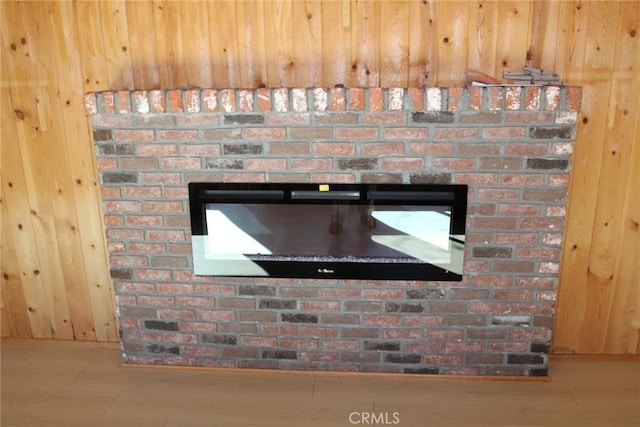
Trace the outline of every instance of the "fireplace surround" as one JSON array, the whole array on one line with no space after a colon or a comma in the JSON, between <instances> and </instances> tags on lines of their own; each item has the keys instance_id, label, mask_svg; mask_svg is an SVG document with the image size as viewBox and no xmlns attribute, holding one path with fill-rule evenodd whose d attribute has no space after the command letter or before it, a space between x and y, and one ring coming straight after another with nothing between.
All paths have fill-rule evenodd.
<instances>
[{"instance_id":1,"label":"fireplace surround","mask_svg":"<svg viewBox=\"0 0 640 427\"><path fill-rule=\"evenodd\" d=\"M85 94L85 107L93 128L111 269L116 298L123 355L125 363L248 368L471 375L546 376L565 217L571 155L582 90L576 87L508 87L430 88L313 88L193 89L101 92ZM469 186L463 278L461 282L206 277L193 274L187 185L191 182L312 183L465 184Z\"/></svg>"}]
</instances>

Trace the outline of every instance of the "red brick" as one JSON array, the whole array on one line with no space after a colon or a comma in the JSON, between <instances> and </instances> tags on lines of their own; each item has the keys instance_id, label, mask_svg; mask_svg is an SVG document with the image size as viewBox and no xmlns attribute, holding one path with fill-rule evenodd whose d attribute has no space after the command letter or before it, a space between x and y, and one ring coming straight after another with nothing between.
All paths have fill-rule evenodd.
<instances>
[{"instance_id":1,"label":"red brick","mask_svg":"<svg viewBox=\"0 0 640 427\"><path fill-rule=\"evenodd\" d=\"M174 157L176 158L166 158L162 159L162 167L165 169L201 169L201 163L200 159L194 158Z\"/></svg>"},{"instance_id":2,"label":"red brick","mask_svg":"<svg viewBox=\"0 0 640 427\"><path fill-rule=\"evenodd\" d=\"M497 155L501 154L502 144L485 142L483 143L461 143L457 144L457 152L459 156L465 157L469 156L474 157L492 155Z\"/></svg>"},{"instance_id":3,"label":"red brick","mask_svg":"<svg viewBox=\"0 0 640 427\"><path fill-rule=\"evenodd\" d=\"M505 110L520 110L521 106L521 100L522 88L518 86L512 87L506 87L505 100L506 100L505 105Z\"/></svg>"},{"instance_id":4,"label":"red brick","mask_svg":"<svg viewBox=\"0 0 640 427\"><path fill-rule=\"evenodd\" d=\"M179 148L181 155L190 156L211 156L213 157L220 156L221 152L220 144L195 144L191 145L187 144L180 144ZM159 155L165 155L164 153Z\"/></svg>"},{"instance_id":5,"label":"red brick","mask_svg":"<svg viewBox=\"0 0 640 427\"><path fill-rule=\"evenodd\" d=\"M504 110L504 89L501 87L487 87L487 108L490 110Z\"/></svg>"},{"instance_id":6,"label":"red brick","mask_svg":"<svg viewBox=\"0 0 640 427\"><path fill-rule=\"evenodd\" d=\"M337 139L360 140L374 140L378 138L378 129L376 128L363 127L351 128L341 128L343 127L335 129L335 135Z\"/></svg>"},{"instance_id":7,"label":"red brick","mask_svg":"<svg viewBox=\"0 0 640 427\"><path fill-rule=\"evenodd\" d=\"M350 88L349 91L349 109L352 110L359 111L364 110L365 104L365 92L364 88Z\"/></svg>"},{"instance_id":8,"label":"red brick","mask_svg":"<svg viewBox=\"0 0 640 427\"><path fill-rule=\"evenodd\" d=\"M412 87L407 89L407 94L411 102L410 109L416 112L424 111L425 107L424 106L424 89L420 88Z\"/></svg>"},{"instance_id":9,"label":"red brick","mask_svg":"<svg viewBox=\"0 0 640 427\"><path fill-rule=\"evenodd\" d=\"M445 351L448 353L480 353L484 351L484 342L449 342L445 344Z\"/></svg>"},{"instance_id":10,"label":"red brick","mask_svg":"<svg viewBox=\"0 0 640 427\"><path fill-rule=\"evenodd\" d=\"M424 159L420 158L409 158L405 157L403 158L385 158L381 159L380 164L381 169L386 170L424 170L425 164Z\"/></svg>"},{"instance_id":11,"label":"red brick","mask_svg":"<svg viewBox=\"0 0 640 427\"><path fill-rule=\"evenodd\" d=\"M202 98L203 110L205 112L218 112L217 90L213 89L204 89L201 94Z\"/></svg>"},{"instance_id":12,"label":"red brick","mask_svg":"<svg viewBox=\"0 0 640 427\"><path fill-rule=\"evenodd\" d=\"M532 111L540 110L541 104L541 87L529 86L525 88L525 110Z\"/></svg>"},{"instance_id":13,"label":"red brick","mask_svg":"<svg viewBox=\"0 0 640 427\"><path fill-rule=\"evenodd\" d=\"M153 141L155 137L155 132L152 130L140 130L121 129L113 131L114 137L116 141L121 141L142 142Z\"/></svg>"},{"instance_id":14,"label":"red brick","mask_svg":"<svg viewBox=\"0 0 640 427\"><path fill-rule=\"evenodd\" d=\"M568 87L566 90L566 109L569 111L576 112L581 110L582 87Z\"/></svg>"},{"instance_id":15,"label":"red brick","mask_svg":"<svg viewBox=\"0 0 640 427\"><path fill-rule=\"evenodd\" d=\"M321 311L325 312L336 311L340 311L340 303L335 301L300 301L300 309L304 311Z\"/></svg>"},{"instance_id":16,"label":"red brick","mask_svg":"<svg viewBox=\"0 0 640 427\"><path fill-rule=\"evenodd\" d=\"M418 340L423 340L424 328L404 328L400 329L384 328L383 334L385 339L395 339Z\"/></svg>"},{"instance_id":17,"label":"red brick","mask_svg":"<svg viewBox=\"0 0 640 427\"><path fill-rule=\"evenodd\" d=\"M105 212L141 212L142 206L141 202L133 201L125 201L119 200L121 201L111 201L105 202Z\"/></svg>"},{"instance_id":18,"label":"red brick","mask_svg":"<svg viewBox=\"0 0 640 427\"><path fill-rule=\"evenodd\" d=\"M383 132L384 132L384 140L426 140L428 137L428 128L393 128L385 128Z\"/></svg>"},{"instance_id":19,"label":"red brick","mask_svg":"<svg viewBox=\"0 0 640 427\"><path fill-rule=\"evenodd\" d=\"M501 174L501 182L503 185L522 186L540 186L544 184L544 174Z\"/></svg>"},{"instance_id":20,"label":"red brick","mask_svg":"<svg viewBox=\"0 0 640 427\"><path fill-rule=\"evenodd\" d=\"M456 340L462 340L464 336L464 332L460 330L454 329L439 329L429 328L425 330L425 338L433 340L445 340L449 341Z\"/></svg>"},{"instance_id":21,"label":"red brick","mask_svg":"<svg viewBox=\"0 0 640 427\"><path fill-rule=\"evenodd\" d=\"M507 244L534 244L538 243L538 233L497 233L496 236L496 243Z\"/></svg>"},{"instance_id":22,"label":"red brick","mask_svg":"<svg viewBox=\"0 0 640 427\"><path fill-rule=\"evenodd\" d=\"M163 190L164 197L166 198L183 199L181 200L188 199L188 188L186 187L165 187Z\"/></svg>"},{"instance_id":23,"label":"red brick","mask_svg":"<svg viewBox=\"0 0 640 427\"><path fill-rule=\"evenodd\" d=\"M293 111L298 112L303 112L308 110L306 89L300 88L295 88L291 90L292 106Z\"/></svg>"},{"instance_id":24,"label":"red brick","mask_svg":"<svg viewBox=\"0 0 640 427\"><path fill-rule=\"evenodd\" d=\"M346 94L344 88L332 88L329 92L329 103L331 111L346 111Z\"/></svg>"},{"instance_id":25,"label":"red brick","mask_svg":"<svg viewBox=\"0 0 640 427\"><path fill-rule=\"evenodd\" d=\"M498 188L494 189L488 188L490 189L478 189L476 198L479 200L518 200L520 197L520 193L519 189L502 189Z\"/></svg>"},{"instance_id":26,"label":"red brick","mask_svg":"<svg viewBox=\"0 0 640 427\"><path fill-rule=\"evenodd\" d=\"M545 90L545 109L552 111L560 109L561 92L560 87L554 86L548 86L544 88Z\"/></svg>"},{"instance_id":27,"label":"red brick","mask_svg":"<svg viewBox=\"0 0 640 427\"><path fill-rule=\"evenodd\" d=\"M117 160L115 159L97 159L97 169L100 171L117 169Z\"/></svg>"},{"instance_id":28,"label":"red brick","mask_svg":"<svg viewBox=\"0 0 640 427\"><path fill-rule=\"evenodd\" d=\"M276 128L246 128L243 133L245 139L254 140L252 139L265 140L286 139L286 128L282 127L278 127Z\"/></svg>"},{"instance_id":29,"label":"red brick","mask_svg":"<svg viewBox=\"0 0 640 427\"><path fill-rule=\"evenodd\" d=\"M546 219L528 219L521 219L519 223L520 229L525 230L560 230L563 224L561 219L554 218Z\"/></svg>"},{"instance_id":30,"label":"red brick","mask_svg":"<svg viewBox=\"0 0 640 427\"><path fill-rule=\"evenodd\" d=\"M171 296L149 296L141 295L137 297L137 303L142 306L163 307L174 307L174 298Z\"/></svg>"},{"instance_id":31,"label":"red brick","mask_svg":"<svg viewBox=\"0 0 640 427\"><path fill-rule=\"evenodd\" d=\"M193 284L183 283L162 283L157 285L158 291L159 293L170 294L194 294L195 288Z\"/></svg>"},{"instance_id":32,"label":"red brick","mask_svg":"<svg viewBox=\"0 0 640 427\"><path fill-rule=\"evenodd\" d=\"M487 302L471 302L469 305L469 313L480 313L501 314L508 313L512 310L510 304L505 303Z\"/></svg>"},{"instance_id":33,"label":"red brick","mask_svg":"<svg viewBox=\"0 0 640 427\"><path fill-rule=\"evenodd\" d=\"M107 237L111 240L120 240L118 239L127 240L142 240L144 237L144 232L141 230L127 229L123 230L117 229L107 229Z\"/></svg>"},{"instance_id":34,"label":"red brick","mask_svg":"<svg viewBox=\"0 0 640 427\"><path fill-rule=\"evenodd\" d=\"M461 107L461 101L464 94L464 88L460 87L449 87L448 90L448 107L449 111L458 111Z\"/></svg>"},{"instance_id":35,"label":"red brick","mask_svg":"<svg viewBox=\"0 0 640 427\"><path fill-rule=\"evenodd\" d=\"M332 350L339 351L360 351L360 340L323 340L321 343L321 349L327 351L325 350L332 351Z\"/></svg>"},{"instance_id":36,"label":"red brick","mask_svg":"<svg viewBox=\"0 0 640 427\"><path fill-rule=\"evenodd\" d=\"M545 155L548 153L546 144L522 143L516 143L512 144L506 143L504 150L505 155L529 156L527 155Z\"/></svg>"},{"instance_id":37,"label":"red brick","mask_svg":"<svg viewBox=\"0 0 640 427\"><path fill-rule=\"evenodd\" d=\"M224 310L197 310L197 317L204 321L236 321L236 315L234 311Z\"/></svg>"},{"instance_id":38,"label":"red brick","mask_svg":"<svg viewBox=\"0 0 640 427\"><path fill-rule=\"evenodd\" d=\"M382 113L375 112L365 113L363 117L363 124L394 125L403 125L407 123L407 117L406 113L402 112L386 112Z\"/></svg>"},{"instance_id":39,"label":"red brick","mask_svg":"<svg viewBox=\"0 0 640 427\"><path fill-rule=\"evenodd\" d=\"M363 155L398 155L404 154L405 148L404 143L380 142L376 142L372 143L367 143L363 144L361 149Z\"/></svg>"},{"instance_id":40,"label":"red brick","mask_svg":"<svg viewBox=\"0 0 640 427\"><path fill-rule=\"evenodd\" d=\"M540 260L545 259L558 259L561 251L557 248L517 248L516 254L517 258L524 259L536 259Z\"/></svg>"},{"instance_id":41,"label":"red brick","mask_svg":"<svg viewBox=\"0 0 640 427\"><path fill-rule=\"evenodd\" d=\"M454 144L448 143L419 143L413 142L410 147L410 151L412 155L452 155L454 151Z\"/></svg>"},{"instance_id":42,"label":"red brick","mask_svg":"<svg viewBox=\"0 0 640 427\"><path fill-rule=\"evenodd\" d=\"M283 170L287 168L287 159L282 159L265 158L261 159L246 159L244 162L246 170Z\"/></svg>"},{"instance_id":43,"label":"red brick","mask_svg":"<svg viewBox=\"0 0 640 427\"><path fill-rule=\"evenodd\" d=\"M177 184L181 183L181 178L180 173L170 173L162 172L156 173L148 172L143 174L142 178L142 182L146 184Z\"/></svg>"},{"instance_id":44,"label":"red brick","mask_svg":"<svg viewBox=\"0 0 640 427\"><path fill-rule=\"evenodd\" d=\"M265 88L260 88L256 90L257 102L257 107L258 111L263 112L267 112L271 111L271 89Z\"/></svg>"},{"instance_id":45,"label":"red brick","mask_svg":"<svg viewBox=\"0 0 640 427\"><path fill-rule=\"evenodd\" d=\"M247 182L252 183L250 182L259 183L266 182L266 176L262 173L225 173L222 181L231 183L232 182Z\"/></svg>"},{"instance_id":46,"label":"red brick","mask_svg":"<svg viewBox=\"0 0 640 427\"><path fill-rule=\"evenodd\" d=\"M328 94L326 90L321 88L314 88L313 93L313 106L316 111L326 111L328 108Z\"/></svg>"},{"instance_id":47,"label":"red brick","mask_svg":"<svg viewBox=\"0 0 640 427\"><path fill-rule=\"evenodd\" d=\"M117 105L118 113L122 114L126 114L131 113L131 93L128 91L119 91L116 93L117 101Z\"/></svg>"},{"instance_id":48,"label":"red brick","mask_svg":"<svg viewBox=\"0 0 640 427\"><path fill-rule=\"evenodd\" d=\"M490 352L504 353L505 352L524 352L528 349L526 343L520 342L491 342L487 345Z\"/></svg>"},{"instance_id":49,"label":"red brick","mask_svg":"<svg viewBox=\"0 0 640 427\"><path fill-rule=\"evenodd\" d=\"M401 289L366 289L362 291L363 298L370 299L376 299L374 300L380 299L384 300L389 299L402 299L404 296L404 291Z\"/></svg>"},{"instance_id":50,"label":"red brick","mask_svg":"<svg viewBox=\"0 0 640 427\"><path fill-rule=\"evenodd\" d=\"M489 185L489 186L497 184L498 178L497 180L498 174L494 173L457 173L454 178L456 184L481 185Z\"/></svg>"},{"instance_id":51,"label":"red brick","mask_svg":"<svg viewBox=\"0 0 640 427\"><path fill-rule=\"evenodd\" d=\"M137 144L136 147L138 155L143 156L166 156L177 155L178 150L176 144Z\"/></svg>"},{"instance_id":52,"label":"red brick","mask_svg":"<svg viewBox=\"0 0 640 427\"><path fill-rule=\"evenodd\" d=\"M252 90L238 90L239 102L239 112L254 112L254 98Z\"/></svg>"},{"instance_id":53,"label":"red brick","mask_svg":"<svg viewBox=\"0 0 640 427\"><path fill-rule=\"evenodd\" d=\"M505 123L541 123L539 122L547 123L551 123L552 119L552 113L548 112L530 111L520 111L516 112L507 112L505 116Z\"/></svg>"},{"instance_id":54,"label":"red brick","mask_svg":"<svg viewBox=\"0 0 640 427\"><path fill-rule=\"evenodd\" d=\"M164 253L166 250L166 246L162 243L154 243L156 244L148 243L133 243L133 242L129 244L129 252L134 253Z\"/></svg>"},{"instance_id":55,"label":"red brick","mask_svg":"<svg viewBox=\"0 0 640 427\"><path fill-rule=\"evenodd\" d=\"M404 88L389 88L388 91L389 100L388 105L388 111L400 111L403 109L404 101Z\"/></svg>"},{"instance_id":56,"label":"red brick","mask_svg":"<svg viewBox=\"0 0 640 427\"><path fill-rule=\"evenodd\" d=\"M478 128L474 127L463 127L461 128L436 128L434 131L434 138L437 140L451 140L449 139L461 140L478 139Z\"/></svg>"},{"instance_id":57,"label":"red brick","mask_svg":"<svg viewBox=\"0 0 640 427\"><path fill-rule=\"evenodd\" d=\"M111 266L116 266L139 267L148 267L148 261L147 257L143 256L134 256L116 255L112 254L109 259Z\"/></svg>"},{"instance_id":58,"label":"red brick","mask_svg":"<svg viewBox=\"0 0 640 427\"><path fill-rule=\"evenodd\" d=\"M429 354L438 353L444 351L444 343L440 342L408 342L404 344L403 351L410 352L425 353Z\"/></svg>"},{"instance_id":59,"label":"red brick","mask_svg":"<svg viewBox=\"0 0 640 427\"><path fill-rule=\"evenodd\" d=\"M467 158L438 158L433 160L433 167L448 170L471 170L475 169L476 163L475 159Z\"/></svg>"},{"instance_id":60,"label":"red brick","mask_svg":"<svg viewBox=\"0 0 640 427\"><path fill-rule=\"evenodd\" d=\"M311 122L311 117L310 113L300 112L294 112L292 113L286 113L274 115L268 115L267 120L269 126L279 125L296 126L309 126Z\"/></svg>"},{"instance_id":61,"label":"red brick","mask_svg":"<svg viewBox=\"0 0 640 427\"><path fill-rule=\"evenodd\" d=\"M157 139L161 141L198 141L198 130L157 130Z\"/></svg>"},{"instance_id":62,"label":"red brick","mask_svg":"<svg viewBox=\"0 0 640 427\"><path fill-rule=\"evenodd\" d=\"M85 114L89 115L89 116L97 114L98 112L97 98L95 93L89 93L84 95L83 99L84 103Z\"/></svg>"},{"instance_id":63,"label":"red brick","mask_svg":"<svg viewBox=\"0 0 640 427\"><path fill-rule=\"evenodd\" d=\"M133 97L135 108L135 112L142 114L146 114L150 112L150 109L147 91L133 91Z\"/></svg>"},{"instance_id":64,"label":"red brick","mask_svg":"<svg viewBox=\"0 0 640 427\"><path fill-rule=\"evenodd\" d=\"M418 316L408 315L410 316L405 316L405 324L408 326L426 326L431 327L436 326L440 326L444 325L445 321L445 316L436 316L432 315Z\"/></svg>"},{"instance_id":65,"label":"red brick","mask_svg":"<svg viewBox=\"0 0 640 427\"><path fill-rule=\"evenodd\" d=\"M469 107L474 110L482 110L482 100L484 88L480 87L468 87L469 99Z\"/></svg>"},{"instance_id":66,"label":"red brick","mask_svg":"<svg viewBox=\"0 0 640 427\"><path fill-rule=\"evenodd\" d=\"M471 278L471 282L474 287L478 287L485 288L483 287L500 288L507 288L513 286L513 277L510 275L476 275Z\"/></svg>"},{"instance_id":67,"label":"red brick","mask_svg":"<svg viewBox=\"0 0 640 427\"><path fill-rule=\"evenodd\" d=\"M147 232L148 240L163 241L168 242L185 241L185 235L184 231L180 230L150 230Z\"/></svg>"},{"instance_id":68,"label":"red brick","mask_svg":"<svg viewBox=\"0 0 640 427\"><path fill-rule=\"evenodd\" d=\"M215 307L215 300L212 298L201 297L189 296L177 296L176 299L176 305L184 307L200 308Z\"/></svg>"},{"instance_id":69,"label":"red brick","mask_svg":"<svg viewBox=\"0 0 640 427\"><path fill-rule=\"evenodd\" d=\"M362 323L365 325L387 325L396 326L402 324L403 320L403 316L399 315L382 315L366 314L362 314Z\"/></svg>"},{"instance_id":70,"label":"red brick","mask_svg":"<svg viewBox=\"0 0 640 427\"><path fill-rule=\"evenodd\" d=\"M103 92L102 97L102 112L106 114L113 114L116 112L115 103L115 93L113 92Z\"/></svg>"},{"instance_id":71,"label":"red brick","mask_svg":"<svg viewBox=\"0 0 640 427\"><path fill-rule=\"evenodd\" d=\"M541 211L541 207L538 205L514 204L506 204L498 206L498 214L504 216L540 216Z\"/></svg>"},{"instance_id":72,"label":"red brick","mask_svg":"<svg viewBox=\"0 0 640 427\"><path fill-rule=\"evenodd\" d=\"M494 290L494 298L497 300L522 301L528 301L533 300L534 292L529 290L509 290L506 289L502 290Z\"/></svg>"},{"instance_id":73,"label":"red brick","mask_svg":"<svg viewBox=\"0 0 640 427\"><path fill-rule=\"evenodd\" d=\"M351 143L328 143L321 142L319 143L313 143L312 148L313 154L320 154L338 156L349 156L355 154L355 144Z\"/></svg>"},{"instance_id":74,"label":"red brick","mask_svg":"<svg viewBox=\"0 0 640 427\"><path fill-rule=\"evenodd\" d=\"M289 93L288 89L284 88L273 89L273 110L277 112L285 112L289 111L290 107L289 98Z\"/></svg>"},{"instance_id":75,"label":"red brick","mask_svg":"<svg viewBox=\"0 0 640 427\"><path fill-rule=\"evenodd\" d=\"M384 111L384 93L382 89L383 88L373 87L369 89L369 111L375 112L378 111Z\"/></svg>"},{"instance_id":76,"label":"red brick","mask_svg":"<svg viewBox=\"0 0 640 427\"><path fill-rule=\"evenodd\" d=\"M162 90L153 90L149 91L149 98L150 112L155 113L164 113L166 110L165 92Z\"/></svg>"},{"instance_id":77,"label":"red brick","mask_svg":"<svg viewBox=\"0 0 640 427\"><path fill-rule=\"evenodd\" d=\"M338 353L331 353L323 352L317 353L301 352L300 355L299 360L306 362L312 362L333 363L338 362Z\"/></svg>"},{"instance_id":78,"label":"red brick","mask_svg":"<svg viewBox=\"0 0 640 427\"><path fill-rule=\"evenodd\" d=\"M338 328L332 327L301 326L301 324L299 331L300 336L308 337L329 338L334 338L338 336Z\"/></svg>"},{"instance_id":79,"label":"red brick","mask_svg":"<svg viewBox=\"0 0 640 427\"><path fill-rule=\"evenodd\" d=\"M490 217L488 218L474 218L473 222L476 230L488 229L497 230L511 230L516 228L517 220L514 218L508 218Z\"/></svg>"},{"instance_id":80,"label":"red brick","mask_svg":"<svg viewBox=\"0 0 640 427\"><path fill-rule=\"evenodd\" d=\"M332 168L332 159L325 159L304 158L300 159L291 159L291 169L296 170L328 170Z\"/></svg>"},{"instance_id":81,"label":"red brick","mask_svg":"<svg viewBox=\"0 0 640 427\"><path fill-rule=\"evenodd\" d=\"M486 127L482 129L482 137L486 139L504 139L525 138L525 127Z\"/></svg>"},{"instance_id":82,"label":"red brick","mask_svg":"<svg viewBox=\"0 0 640 427\"><path fill-rule=\"evenodd\" d=\"M502 272L525 273L529 273L534 271L534 263L529 261L496 261L494 267L494 272Z\"/></svg>"},{"instance_id":83,"label":"red brick","mask_svg":"<svg viewBox=\"0 0 640 427\"><path fill-rule=\"evenodd\" d=\"M319 343L317 339L301 338L279 338L279 347L287 349L310 350L317 350L319 347Z\"/></svg>"},{"instance_id":84,"label":"red brick","mask_svg":"<svg viewBox=\"0 0 640 427\"><path fill-rule=\"evenodd\" d=\"M426 111L436 112L444 110L443 109L442 89L435 87L427 87L426 90Z\"/></svg>"},{"instance_id":85,"label":"red brick","mask_svg":"<svg viewBox=\"0 0 640 427\"><path fill-rule=\"evenodd\" d=\"M182 90L170 90L167 92L168 100L168 112L182 112L184 108L184 105L182 97Z\"/></svg>"},{"instance_id":86,"label":"red brick","mask_svg":"<svg viewBox=\"0 0 640 427\"><path fill-rule=\"evenodd\" d=\"M171 213L182 212L183 209L182 202L168 202L164 201L154 202L148 202L148 201L144 203L144 210L147 212L156 212Z\"/></svg>"},{"instance_id":87,"label":"red brick","mask_svg":"<svg viewBox=\"0 0 640 427\"><path fill-rule=\"evenodd\" d=\"M232 89L224 89L219 91L220 97L220 111L227 113L236 111L236 101L235 96L236 92Z\"/></svg>"}]
</instances>

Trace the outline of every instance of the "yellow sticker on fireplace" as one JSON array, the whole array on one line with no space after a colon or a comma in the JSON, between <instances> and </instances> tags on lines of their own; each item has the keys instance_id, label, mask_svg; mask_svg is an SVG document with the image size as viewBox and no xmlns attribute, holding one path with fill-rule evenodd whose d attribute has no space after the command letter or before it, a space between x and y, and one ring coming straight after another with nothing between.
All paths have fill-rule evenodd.
<instances>
[{"instance_id":1,"label":"yellow sticker on fireplace","mask_svg":"<svg viewBox=\"0 0 640 427\"><path fill-rule=\"evenodd\" d=\"M330 191L329 190L329 185L327 184L323 184L319 185L319 191L324 192Z\"/></svg>"}]
</instances>

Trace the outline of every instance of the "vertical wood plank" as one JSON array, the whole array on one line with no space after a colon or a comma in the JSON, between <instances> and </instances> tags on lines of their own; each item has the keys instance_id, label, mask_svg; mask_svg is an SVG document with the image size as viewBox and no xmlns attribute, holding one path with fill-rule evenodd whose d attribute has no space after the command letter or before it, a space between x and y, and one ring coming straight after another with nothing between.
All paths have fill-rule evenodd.
<instances>
[{"instance_id":1,"label":"vertical wood plank","mask_svg":"<svg viewBox=\"0 0 640 427\"><path fill-rule=\"evenodd\" d=\"M592 119L593 114L597 114L598 94L591 85L585 85L580 119L577 125L577 140L574 146L565 235L560 272L560 280L553 334L553 350L560 353L569 353L578 351L583 319L587 312L586 301L586 286L589 254L592 234L595 199L592 189L599 178L599 159L601 155L601 143L593 134L597 129L597 124ZM562 64L557 70L574 84L584 84L587 71L585 59L585 49L588 34L586 30L589 19L590 2L563 3L566 19L561 25L568 30L561 32L566 35L558 45L557 63Z\"/></svg>"},{"instance_id":2,"label":"vertical wood plank","mask_svg":"<svg viewBox=\"0 0 640 427\"><path fill-rule=\"evenodd\" d=\"M493 75L498 77L502 76L503 71L517 71L522 69L526 62L528 46L529 42L531 10L531 2L525 1L506 1L499 2L498 25L497 29L498 35L495 54L496 60Z\"/></svg>"},{"instance_id":3,"label":"vertical wood plank","mask_svg":"<svg viewBox=\"0 0 640 427\"><path fill-rule=\"evenodd\" d=\"M267 81L267 58L265 42L265 2L245 2L237 3L238 25L237 31L238 35L239 57L244 58L245 66L240 67L240 79L242 87L256 88L265 86Z\"/></svg>"},{"instance_id":4,"label":"vertical wood plank","mask_svg":"<svg viewBox=\"0 0 640 427\"><path fill-rule=\"evenodd\" d=\"M153 4L147 1L135 2L127 1L125 5L127 20L127 28L131 53L134 85L136 90L146 90L159 88L160 82L160 77L159 73L160 65L157 55L155 37L157 30L154 24Z\"/></svg>"},{"instance_id":5,"label":"vertical wood plank","mask_svg":"<svg viewBox=\"0 0 640 427\"><path fill-rule=\"evenodd\" d=\"M467 2L437 2L436 35L437 56L435 57L438 78L436 84L440 86L461 86L464 79L464 72L467 67L468 49L467 33L469 16L469 8L471 3Z\"/></svg>"},{"instance_id":6,"label":"vertical wood plank","mask_svg":"<svg viewBox=\"0 0 640 427\"><path fill-rule=\"evenodd\" d=\"M14 181L22 181L22 166L20 162L16 162L17 145L12 142L17 140L17 131L14 120L9 119L15 114L11 102L11 94L9 85L5 85L3 81L0 87L0 114L3 119L0 129L0 167L1 172L0 179L0 259L2 306L2 336L24 337L31 338L32 334L25 296L22 287L21 277L10 217L8 193L14 193ZM2 37L0 44L0 75L8 76L5 41ZM11 210L16 207L12 203ZM9 164L10 159L14 164Z\"/></svg>"},{"instance_id":7,"label":"vertical wood plank","mask_svg":"<svg viewBox=\"0 0 640 427\"><path fill-rule=\"evenodd\" d=\"M436 46L434 25L435 9L434 2L417 2L411 1L409 4L409 65L408 85L411 87L427 87L435 85L435 44Z\"/></svg>"},{"instance_id":8,"label":"vertical wood plank","mask_svg":"<svg viewBox=\"0 0 640 427\"><path fill-rule=\"evenodd\" d=\"M293 70L293 38L292 3L286 0L274 0L265 3L264 7L265 25L265 38L267 53L269 59L267 67L267 86L272 87L291 87L294 81Z\"/></svg>"},{"instance_id":9,"label":"vertical wood plank","mask_svg":"<svg viewBox=\"0 0 640 427\"><path fill-rule=\"evenodd\" d=\"M392 2L382 2L380 6L380 32L381 36L379 45L380 51L380 67L381 71L380 84L383 87L406 87L408 83L409 47L408 20L409 14L408 3L405 1L396 1Z\"/></svg>"},{"instance_id":10,"label":"vertical wood plank","mask_svg":"<svg viewBox=\"0 0 640 427\"><path fill-rule=\"evenodd\" d=\"M171 39L181 35L184 60L182 64L178 63L169 65L173 68L176 67L184 67L186 74L186 81L180 82L180 86L195 87L209 87L213 84L212 73L212 51L210 41L210 36L209 21L216 25L222 20L210 21L208 11L208 2L201 2L188 1L180 3L179 14L180 12L180 30L175 34L164 34ZM171 72L176 73L175 69Z\"/></svg>"},{"instance_id":11,"label":"vertical wood plank","mask_svg":"<svg viewBox=\"0 0 640 427\"><path fill-rule=\"evenodd\" d=\"M293 15L293 52L295 60L293 61L294 73L294 87L310 87L321 86L322 73L321 58L322 54L321 37L322 20L321 17L321 4L319 0L302 0L293 2L292 17Z\"/></svg>"},{"instance_id":12,"label":"vertical wood plank","mask_svg":"<svg viewBox=\"0 0 640 427\"><path fill-rule=\"evenodd\" d=\"M108 83L105 87L111 90L131 90L135 89L134 75L131 44L129 38L126 7L125 0L112 0L108 1L95 2L100 9L100 14L102 22L102 35L104 46L104 56L106 59L106 69L102 71L106 76ZM94 53L83 49L80 56L83 68L85 57ZM76 18L77 26L81 26L82 22Z\"/></svg>"},{"instance_id":13,"label":"vertical wood plank","mask_svg":"<svg viewBox=\"0 0 640 427\"><path fill-rule=\"evenodd\" d=\"M343 84L348 87L353 85L350 78L351 69L350 52L351 45L350 41L351 19L351 5L349 0L330 1L324 0L321 5L321 12L322 26L321 33L322 37L321 41L322 57L321 61L322 71L322 82L321 86L328 87L332 87L338 84Z\"/></svg>"},{"instance_id":14,"label":"vertical wood plank","mask_svg":"<svg viewBox=\"0 0 640 427\"><path fill-rule=\"evenodd\" d=\"M613 80L608 109L608 123L603 162L603 176L617 176L617 180L601 180L598 190L598 209L596 213L596 226L603 221L608 222L594 236L592 256L596 256L600 262L606 262L605 266L600 266L600 272L610 276L604 278L608 291L609 303L606 322L602 331L602 352L609 353L633 352L637 344L639 324L633 327L633 314L640 296L640 225L640 204L632 201L632 195L638 192L637 184L640 180L638 138L634 138L639 127L638 121L639 109L637 95L640 91L640 79L633 79L634 72L640 68L640 43L631 33L631 29L639 27L640 21L640 9L629 4L619 3L617 30L614 35ZM599 245L612 245L611 249L603 250Z\"/></svg>"},{"instance_id":15,"label":"vertical wood plank","mask_svg":"<svg viewBox=\"0 0 640 427\"><path fill-rule=\"evenodd\" d=\"M213 74L213 86L217 88L230 88L239 86L241 77L239 67L241 66L239 60L237 32L237 22L236 6L235 2L230 2L217 0L209 4L209 21L216 23L210 27L210 36L213 66L212 70Z\"/></svg>"},{"instance_id":16,"label":"vertical wood plank","mask_svg":"<svg viewBox=\"0 0 640 427\"><path fill-rule=\"evenodd\" d=\"M352 36L351 40L352 44L351 50L352 54L352 83L361 87L380 87L379 47L380 39L380 4L377 0L371 2L359 2L351 9L352 13Z\"/></svg>"},{"instance_id":17,"label":"vertical wood plank","mask_svg":"<svg viewBox=\"0 0 640 427\"><path fill-rule=\"evenodd\" d=\"M95 215L93 206L100 206L100 196L96 180L97 174L93 155L91 134L87 119L83 115L83 93L87 90L82 87L79 64L81 60L78 54L77 41L61 32L51 31L55 36L52 40L58 60L58 82L60 106L60 120L59 125L65 144L59 148L69 166L71 192L76 203L69 206L69 216L71 223L63 224L63 231L66 227L72 232L67 235L68 241L60 243L63 248L68 248L71 264L76 268L69 273L74 275L66 281L68 299L72 308L74 332L77 339L95 339L101 341L117 341L117 330L113 292L107 264L106 241L101 215ZM60 8L54 8L54 22L62 22L65 29L71 27L71 3L60 3ZM86 141L85 145L78 141Z\"/></svg>"}]
</instances>

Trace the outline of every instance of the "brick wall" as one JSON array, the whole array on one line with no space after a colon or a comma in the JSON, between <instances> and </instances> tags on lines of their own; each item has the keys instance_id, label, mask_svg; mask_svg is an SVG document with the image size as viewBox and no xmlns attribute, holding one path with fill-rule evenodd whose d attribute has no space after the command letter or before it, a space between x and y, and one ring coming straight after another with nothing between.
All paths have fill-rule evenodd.
<instances>
[{"instance_id":1,"label":"brick wall","mask_svg":"<svg viewBox=\"0 0 640 427\"><path fill-rule=\"evenodd\" d=\"M130 363L255 368L446 374L546 376L564 223L568 174L581 88L536 87L472 88L380 89L346 89L166 90L92 93L85 96L85 107L93 125L110 259L120 321L124 361ZM187 185L190 181L231 182L308 182L463 183L469 185L469 210L463 282L427 282L309 280L194 277L192 271Z\"/></svg>"}]
</instances>

